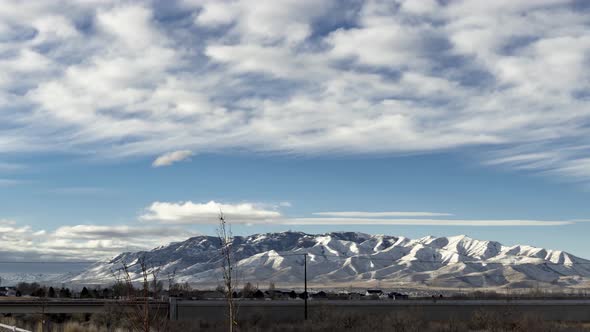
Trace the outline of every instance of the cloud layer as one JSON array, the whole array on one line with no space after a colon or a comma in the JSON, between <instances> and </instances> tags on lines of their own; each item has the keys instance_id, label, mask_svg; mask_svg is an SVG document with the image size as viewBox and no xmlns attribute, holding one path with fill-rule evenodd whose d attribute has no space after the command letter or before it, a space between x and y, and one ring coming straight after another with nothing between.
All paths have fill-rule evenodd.
<instances>
[{"instance_id":1,"label":"cloud layer","mask_svg":"<svg viewBox=\"0 0 590 332\"><path fill-rule=\"evenodd\" d=\"M453 215L449 213L427 212L412 212L408 211L404 212L396 211L383 212L351 211L341 211L339 212L317 212L312 214L320 216L339 217L367 217L371 218L386 217L432 217L449 216Z\"/></svg>"},{"instance_id":2,"label":"cloud layer","mask_svg":"<svg viewBox=\"0 0 590 332\"><path fill-rule=\"evenodd\" d=\"M401 219L357 218L292 218L281 221L286 225L329 225L333 226L342 225L398 225L421 226L461 226L492 227L521 226L560 226L574 224L574 221L560 220L556 221L536 220L501 220L463 219Z\"/></svg>"},{"instance_id":3,"label":"cloud layer","mask_svg":"<svg viewBox=\"0 0 590 332\"><path fill-rule=\"evenodd\" d=\"M435 218L453 216L448 213L424 212L354 212L350 211L322 212L311 213L322 217L290 217L286 216L276 209L270 210L259 204L247 203L231 204L212 201L205 203L195 203L189 201L180 203L160 202L153 202L140 217L141 220L164 224L172 224L215 225L219 223L219 217L221 213L226 217L226 221L233 224L303 225L328 225L332 226L345 225L417 225L440 226L558 226L573 224L581 221L569 220L538 220L504 219L495 220L485 219L453 219ZM414 218L416 217L432 217L430 218ZM383 218L385 217L399 217L397 218Z\"/></svg>"},{"instance_id":4,"label":"cloud layer","mask_svg":"<svg viewBox=\"0 0 590 332\"><path fill-rule=\"evenodd\" d=\"M64 260L85 261L93 261L114 256L125 251L131 251L146 250L175 241L185 240L189 237L197 234L193 231L175 227L151 226L125 226L89 225L63 226L53 231L35 230L28 226L19 226L16 222L0 221L0 254L3 261L60 261Z\"/></svg>"},{"instance_id":5,"label":"cloud layer","mask_svg":"<svg viewBox=\"0 0 590 332\"><path fill-rule=\"evenodd\" d=\"M285 215L278 209L286 205L257 204L245 202L236 204L211 201L204 203L187 201L185 202L154 202L138 217L141 223L133 223L125 225L79 225L61 226L54 230L36 230L26 225L20 225L15 221L0 219L0 255L6 261L59 261L63 260L90 261L111 257L126 251L146 250L175 241L181 241L198 234L193 230L196 225L218 226L221 211L231 225L310 226L373 225L446 226L505 227L554 227L586 222L588 220L537 220L503 219L498 220L449 218L449 213L421 212L356 212L344 211L312 213L322 217L291 217Z\"/></svg>"},{"instance_id":6,"label":"cloud layer","mask_svg":"<svg viewBox=\"0 0 590 332\"><path fill-rule=\"evenodd\" d=\"M590 46L590 16L584 3L558 0L502 1L335 1L331 0L263 1L182 0L163 3L148 1L87 1L67 0L32 2L6 0L0 6L0 77L0 153L31 151L55 151L84 154L90 151L118 159L128 156L156 156L173 151L197 151L243 150L305 154L330 153L347 154L424 152L477 146L489 163L528 169L588 182L590 149L583 141L589 136Z\"/></svg>"}]
</instances>

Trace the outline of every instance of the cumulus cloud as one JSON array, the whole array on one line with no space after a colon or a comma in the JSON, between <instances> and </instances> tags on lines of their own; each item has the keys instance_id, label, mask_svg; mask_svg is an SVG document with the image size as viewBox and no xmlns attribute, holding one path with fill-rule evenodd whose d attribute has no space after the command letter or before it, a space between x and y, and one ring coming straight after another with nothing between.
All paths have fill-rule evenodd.
<instances>
[{"instance_id":1,"label":"cumulus cloud","mask_svg":"<svg viewBox=\"0 0 590 332\"><path fill-rule=\"evenodd\" d=\"M269 210L252 203L225 204L212 201L205 203L194 203L190 201L176 203L164 202L155 202L150 205L140 219L148 221L157 221L162 223L181 224L217 224L220 213L233 223L254 223L267 222L281 217L281 213L274 210Z\"/></svg>"},{"instance_id":2,"label":"cumulus cloud","mask_svg":"<svg viewBox=\"0 0 590 332\"><path fill-rule=\"evenodd\" d=\"M590 75L587 55L590 50L587 9L574 7L567 0L519 1L393 1L371 0L344 2L327 0L313 1L188 0L166 4L166 12L154 1L81 1L69 0L30 2L7 0L0 5L0 71L7 74L0 77L0 152L42 151L95 152L108 157L154 156L184 150L212 152L240 150L305 154L424 153L475 146L489 165L504 165L585 182L590 179L587 169L590 148L583 143L588 136ZM537 160L523 161L522 156L536 156ZM193 18L181 24L173 18ZM563 154L563 146L577 152Z\"/></svg>"},{"instance_id":3,"label":"cumulus cloud","mask_svg":"<svg viewBox=\"0 0 590 332\"><path fill-rule=\"evenodd\" d=\"M193 155L193 152L189 150L181 150L177 151L166 153L156 158L152 164L153 167L158 167L169 166L174 163L179 162L185 160L189 158Z\"/></svg>"}]
</instances>

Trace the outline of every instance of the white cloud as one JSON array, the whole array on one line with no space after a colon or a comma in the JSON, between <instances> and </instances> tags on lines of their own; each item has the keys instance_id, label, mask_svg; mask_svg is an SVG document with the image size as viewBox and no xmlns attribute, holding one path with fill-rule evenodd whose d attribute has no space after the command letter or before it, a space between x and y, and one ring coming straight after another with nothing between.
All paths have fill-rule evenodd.
<instances>
[{"instance_id":1,"label":"white cloud","mask_svg":"<svg viewBox=\"0 0 590 332\"><path fill-rule=\"evenodd\" d=\"M72 22L66 17L59 15L50 15L46 16L41 16L35 19L32 24L38 32L33 41L34 44L42 44L46 42L53 42L66 40L70 38L74 38L79 36L79 33Z\"/></svg>"},{"instance_id":2,"label":"white cloud","mask_svg":"<svg viewBox=\"0 0 590 332\"><path fill-rule=\"evenodd\" d=\"M280 212L273 210L268 210L251 203L227 204L210 201L206 203L195 203L188 201L175 203L163 202L154 202L146 209L146 213L139 217L140 219L150 221L157 221L162 223L179 224L217 224L221 212L231 223L247 223L268 222L281 217Z\"/></svg>"},{"instance_id":3,"label":"white cloud","mask_svg":"<svg viewBox=\"0 0 590 332\"><path fill-rule=\"evenodd\" d=\"M231 23L235 25L228 33L236 35L246 42L265 43L284 42L289 43L297 43L302 41L311 34L310 21L327 13L338 3L331 0L316 1L312 0L286 0L279 3L272 0L218 1L202 1L196 5L200 11L195 20L196 24L209 27L215 27Z\"/></svg>"},{"instance_id":4,"label":"white cloud","mask_svg":"<svg viewBox=\"0 0 590 332\"><path fill-rule=\"evenodd\" d=\"M153 167L158 167L169 166L174 163L179 162L185 160L189 158L193 155L193 152L189 150L181 150L177 151L166 153L156 158L152 164Z\"/></svg>"},{"instance_id":5,"label":"white cloud","mask_svg":"<svg viewBox=\"0 0 590 332\"><path fill-rule=\"evenodd\" d=\"M568 1L464 1L456 2L367 0L349 5L336 1L297 0L289 1L231 1L183 0L176 10L194 18L194 24L179 24L160 15L157 1L78 1L70 0L31 2L7 0L0 3L0 72L7 73L0 78L0 152L57 151L84 154L91 150L108 157L155 156L179 150L214 152L239 150L304 154L346 154L427 152L478 146L484 161L490 161L490 151L504 150L500 164L583 181L590 179L585 167L590 148L582 144L588 136L590 75L587 57L590 47L586 10L574 10ZM525 149L528 155L552 154L535 162L510 162L511 152ZM576 153L561 153L563 145L578 149Z\"/></svg>"},{"instance_id":6,"label":"white cloud","mask_svg":"<svg viewBox=\"0 0 590 332\"><path fill-rule=\"evenodd\" d=\"M137 237L135 238L177 236L180 229L164 227L144 227L124 225L109 226L101 225L76 225L74 226L63 226L54 231L53 234L57 237L64 239L107 239ZM191 232L185 232L189 234Z\"/></svg>"},{"instance_id":7,"label":"white cloud","mask_svg":"<svg viewBox=\"0 0 590 332\"><path fill-rule=\"evenodd\" d=\"M209 27L216 27L220 25L225 25L230 23L235 20L238 14L239 8L237 8L236 3L230 3L215 1L211 1L205 3L202 8L200 13L195 17L195 23L201 25Z\"/></svg>"},{"instance_id":8,"label":"white cloud","mask_svg":"<svg viewBox=\"0 0 590 332\"><path fill-rule=\"evenodd\" d=\"M564 226L576 223L588 222L584 219L572 220L510 220L402 218L397 219L341 217L327 218L287 218L276 211L262 210L249 203L231 205L212 202L204 204L189 203L162 203L151 205L143 219L163 223L167 225L150 224L104 225L73 225L61 226L54 230L38 230L26 225L20 225L13 220L0 219L0 255L7 261L39 260L62 261L60 260L91 261L111 257L126 251L146 250L172 242L181 241L199 234L192 230L171 225L176 224L216 224L220 207L226 212L228 222L235 224L243 224L258 223L288 226L322 225L326 226L349 225L399 225L422 226L465 226L488 227L521 227Z\"/></svg>"},{"instance_id":9,"label":"white cloud","mask_svg":"<svg viewBox=\"0 0 590 332\"><path fill-rule=\"evenodd\" d=\"M282 224L289 225L380 225L401 225L424 226L476 226L480 227L523 226L561 226L575 223L574 221L564 220L540 221L542 220L491 220L469 219L389 219L367 218L293 218L282 221Z\"/></svg>"},{"instance_id":10,"label":"white cloud","mask_svg":"<svg viewBox=\"0 0 590 332\"><path fill-rule=\"evenodd\" d=\"M192 231L175 227L137 225L133 226L129 225L85 225L63 226L53 231L35 230L28 226L20 226L14 222L0 221L0 252L4 260L73 260L80 261L87 260L91 261L111 257L125 251L134 251L151 249L157 246L164 245L171 242L185 240L190 237L198 234Z\"/></svg>"},{"instance_id":11,"label":"white cloud","mask_svg":"<svg viewBox=\"0 0 590 332\"><path fill-rule=\"evenodd\" d=\"M0 220L0 225L5 225L3 226L11 225L15 225L15 222L13 220L1 219Z\"/></svg>"},{"instance_id":12,"label":"white cloud","mask_svg":"<svg viewBox=\"0 0 590 332\"><path fill-rule=\"evenodd\" d=\"M243 203L239 204L226 204L213 201L206 203L194 203L189 201L180 203L158 202L152 203L140 217L141 220L150 221L166 224L204 224L217 225L221 211L230 224L261 224L284 225L418 225L445 226L559 226L573 224L576 220L538 220L504 219L497 220L489 219L453 219L409 218L407 217L441 217L453 215L448 213L422 212L324 212L312 213L323 217L304 217L294 218L283 215L280 211L264 209L262 204ZM394 219L385 217L399 217Z\"/></svg>"},{"instance_id":13,"label":"white cloud","mask_svg":"<svg viewBox=\"0 0 590 332\"><path fill-rule=\"evenodd\" d=\"M449 213L427 212L408 212L410 211L402 212L398 211L380 212L344 211L340 211L338 212L317 212L312 214L315 215L323 216L342 217L358 217L362 218L366 217L370 218L385 217L428 217L449 216L453 215Z\"/></svg>"}]
</instances>

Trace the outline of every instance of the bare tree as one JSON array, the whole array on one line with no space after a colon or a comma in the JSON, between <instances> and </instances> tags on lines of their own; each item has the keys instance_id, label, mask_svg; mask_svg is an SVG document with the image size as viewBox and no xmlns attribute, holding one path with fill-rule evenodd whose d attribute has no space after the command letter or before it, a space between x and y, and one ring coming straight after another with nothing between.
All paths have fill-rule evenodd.
<instances>
[{"instance_id":1,"label":"bare tree","mask_svg":"<svg viewBox=\"0 0 590 332\"><path fill-rule=\"evenodd\" d=\"M41 332L51 331L50 330L50 325L51 323L47 316L47 307L48 301L43 292L43 296L39 298L39 306L40 306L38 315L39 319L39 323L41 327Z\"/></svg>"},{"instance_id":2,"label":"bare tree","mask_svg":"<svg viewBox=\"0 0 590 332\"><path fill-rule=\"evenodd\" d=\"M275 299L277 294L276 295L276 290L275 283L271 281L272 282L269 282L268 290L269 296L273 299Z\"/></svg>"},{"instance_id":3,"label":"bare tree","mask_svg":"<svg viewBox=\"0 0 590 332\"><path fill-rule=\"evenodd\" d=\"M122 281L126 286L126 293L124 303L127 307L132 309L127 311L127 320L132 331L144 332L159 331L166 331L168 328L168 322L167 315L161 311L161 306L156 306L157 310L150 310L151 299L157 300L162 289L162 282L158 280L160 269L153 267L149 267L144 257L138 259L138 262L133 265L139 265L139 290L134 287L135 280L130 269L131 265L123 264L120 272L122 272ZM117 281L121 282L120 276Z\"/></svg>"},{"instance_id":4,"label":"bare tree","mask_svg":"<svg viewBox=\"0 0 590 332\"><path fill-rule=\"evenodd\" d=\"M179 286L176 282L175 280L176 276L176 267L170 274L169 272L167 276L168 282L168 296L170 297L174 297L178 295L177 292L178 292Z\"/></svg>"},{"instance_id":5,"label":"bare tree","mask_svg":"<svg viewBox=\"0 0 590 332\"><path fill-rule=\"evenodd\" d=\"M234 297L234 289L238 289L234 282L237 280L236 276L236 272L234 264L233 245L233 238L231 230L224 217L223 212L220 211L219 220L219 226L217 231L220 242L220 248L222 259L222 269L224 284L224 291L227 305L228 327L228 332L233 332L236 325L237 327L237 308Z\"/></svg>"}]
</instances>

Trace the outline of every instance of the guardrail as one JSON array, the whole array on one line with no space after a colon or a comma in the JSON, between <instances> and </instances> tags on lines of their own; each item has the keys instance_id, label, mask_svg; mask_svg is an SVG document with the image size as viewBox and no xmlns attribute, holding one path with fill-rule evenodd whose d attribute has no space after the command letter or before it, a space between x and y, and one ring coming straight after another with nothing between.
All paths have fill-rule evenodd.
<instances>
[{"instance_id":1,"label":"guardrail","mask_svg":"<svg viewBox=\"0 0 590 332\"><path fill-rule=\"evenodd\" d=\"M0 331L4 331L3 329L14 332L33 332L31 331L19 328L15 326L13 326L2 324L0 322Z\"/></svg>"}]
</instances>

